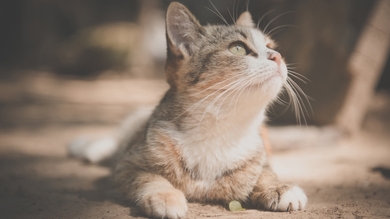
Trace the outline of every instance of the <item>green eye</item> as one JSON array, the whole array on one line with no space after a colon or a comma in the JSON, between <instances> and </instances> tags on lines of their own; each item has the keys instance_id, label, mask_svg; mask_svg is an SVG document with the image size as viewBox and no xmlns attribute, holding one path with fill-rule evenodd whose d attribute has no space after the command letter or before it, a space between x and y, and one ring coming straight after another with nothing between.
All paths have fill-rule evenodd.
<instances>
[{"instance_id":1,"label":"green eye","mask_svg":"<svg viewBox=\"0 0 390 219\"><path fill-rule=\"evenodd\" d=\"M242 43L238 42L234 43L232 43L229 47L229 51L236 55L240 56L244 56L248 54L248 53L245 47Z\"/></svg>"}]
</instances>

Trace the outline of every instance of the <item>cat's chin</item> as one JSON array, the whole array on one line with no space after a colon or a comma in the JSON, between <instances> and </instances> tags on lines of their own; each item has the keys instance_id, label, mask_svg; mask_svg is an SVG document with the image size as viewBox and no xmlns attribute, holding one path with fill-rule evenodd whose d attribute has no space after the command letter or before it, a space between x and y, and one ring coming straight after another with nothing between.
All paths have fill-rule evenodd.
<instances>
[{"instance_id":1,"label":"cat's chin","mask_svg":"<svg viewBox=\"0 0 390 219\"><path fill-rule=\"evenodd\" d=\"M268 77L258 83L261 86L267 87L267 89L269 89L273 90L273 88L277 88L278 91L282 86L283 84L287 79L287 68L284 62L283 62L272 70L275 71Z\"/></svg>"},{"instance_id":2,"label":"cat's chin","mask_svg":"<svg viewBox=\"0 0 390 219\"><path fill-rule=\"evenodd\" d=\"M278 95L282 88L285 81L285 80L282 75L278 73L279 74L274 74L268 78L262 81L256 82L252 85L248 86L248 88L252 91L255 96L261 96L262 99L268 99L269 101L273 99Z\"/></svg>"},{"instance_id":3,"label":"cat's chin","mask_svg":"<svg viewBox=\"0 0 390 219\"><path fill-rule=\"evenodd\" d=\"M274 74L262 81L255 83L257 88L257 86L259 86L265 91L270 90L268 91L276 90L280 90L284 83L286 79L284 78L282 74L278 72Z\"/></svg>"}]
</instances>

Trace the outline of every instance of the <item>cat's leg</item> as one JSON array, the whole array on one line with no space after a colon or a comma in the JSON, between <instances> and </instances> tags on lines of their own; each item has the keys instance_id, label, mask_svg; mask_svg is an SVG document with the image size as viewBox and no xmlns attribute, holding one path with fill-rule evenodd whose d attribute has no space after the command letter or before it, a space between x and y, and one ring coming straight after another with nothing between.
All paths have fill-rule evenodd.
<instances>
[{"instance_id":1,"label":"cat's leg","mask_svg":"<svg viewBox=\"0 0 390 219\"><path fill-rule=\"evenodd\" d=\"M262 209L274 211L289 211L302 210L305 206L307 202L307 198L303 191L300 187L287 184L279 182L274 172L267 166L265 166L258 182L250 196L252 203L256 206Z\"/></svg>"},{"instance_id":2,"label":"cat's leg","mask_svg":"<svg viewBox=\"0 0 390 219\"><path fill-rule=\"evenodd\" d=\"M183 192L173 187L173 185L166 179L159 175L147 172L135 170L133 167L126 165L119 165L116 172L115 179L116 182L127 197L137 205L146 215L150 217L175 219L184 217L188 209L186 199Z\"/></svg>"}]
</instances>

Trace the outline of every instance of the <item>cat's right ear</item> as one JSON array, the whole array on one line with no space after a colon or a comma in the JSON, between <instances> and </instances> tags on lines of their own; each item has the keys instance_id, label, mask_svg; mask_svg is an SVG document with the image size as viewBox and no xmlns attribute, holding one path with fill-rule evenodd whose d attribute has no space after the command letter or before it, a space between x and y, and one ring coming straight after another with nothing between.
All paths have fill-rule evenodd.
<instances>
[{"instance_id":1,"label":"cat's right ear","mask_svg":"<svg viewBox=\"0 0 390 219\"><path fill-rule=\"evenodd\" d=\"M241 26L252 28L256 26L255 25L252 18L251 13L250 15L249 11L245 11L247 12L243 12L239 17L236 22L236 25Z\"/></svg>"},{"instance_id":2,"label":"cat's right ear","mask_svg":"<svg viewBox=\"0 0 390 219\"><path fill-rule=\"evenodd\" d=\"M203 28L196 19L191 13L185 6L181 4L176 2L172 2L169 6L167 11L166 20L166 31L168 47L169 51L173 53L173 55L186 57L190 56L196 49L196 42Z\"/></svg>"}]
</instances>

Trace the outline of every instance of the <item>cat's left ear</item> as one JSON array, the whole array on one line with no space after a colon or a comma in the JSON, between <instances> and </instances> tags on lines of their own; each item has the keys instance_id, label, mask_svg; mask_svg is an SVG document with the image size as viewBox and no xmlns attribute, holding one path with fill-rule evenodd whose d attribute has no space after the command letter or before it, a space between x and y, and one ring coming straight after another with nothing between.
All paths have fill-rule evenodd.
<instances>
[{"instance_id":1,"label":"cat's left ear","mask_svg":"<svg viewBox=\"0 0 390 219\"><path fill-rule=\"evenodd\" d=\"M246 11L242 13L239 17L236 22L236 25L241 26L248 27L252 28L256 26L255 25L252 18L251 14L247 11Z\"/></svg>"},{"instance_id":2,"label":"cat's left ear","mask_svg":"<svg viewBox=\"0 0 390 219\"><path fill-rule=\"evenodd\" d=\"M173 54L180 56L190 56L196 49L196 43L199 36L203 29L203 28L197 20L185 6L181 4L176 2L172 2L169 6L167 11L166 20L166 29L168 48Z\"/></svg>"}]
</instances>

